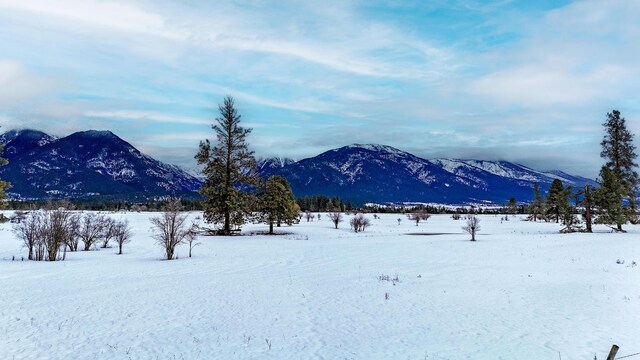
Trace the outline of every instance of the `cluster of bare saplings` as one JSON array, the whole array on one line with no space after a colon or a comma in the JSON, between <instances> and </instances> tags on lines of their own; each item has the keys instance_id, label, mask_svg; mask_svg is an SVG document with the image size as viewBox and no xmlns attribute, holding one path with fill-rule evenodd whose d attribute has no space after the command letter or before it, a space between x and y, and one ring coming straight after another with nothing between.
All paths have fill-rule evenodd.
<instances>
[{"instance_id":1,"label":"cluster of bare saplings","mask_svg":"<svg viewBox=\"0 0 640 360\"><path fill-rule=\"evenodd\" d=\"M65 260L67 252L76 252L82 242L84 251L100 248L108 248L111 241L115 242L118 247L118 254L123 254L123 245L131 241L132 233L127 220L117 220L105 215L94 213L80 213L67 210L66 204L58 205L48 204L44 209L28 212L20 212L16 218L13 230L18 238L28 250L28 259L38 261L52 261ZM182 213L182 205L179 200L170 201L163 209L165 211L158 216L150 219L152 235L158 245L162 247L168 261L175 257L175 248L180 244L188 244L190 258L194 247L200 244L196 242L198 230L197 224L187 221L188 214Z\"/></svg>"},{"instance_id":2,"label":"cluster of bare saplings","mask_svg":"<svg viewBox=\"0 0 640 360\"><path fill-rule=\"evenodd\" d=\"M116 220L106 216L93 213L79 213L70 211L61 206L49 205L42 210L32 211L27 214L23 214L22 218L14 226L14 232L28 250L28 259L38 261L50 261L65 260L67 251L73 252L77 251L82 241L85 251L97 248L98 244L103 248L108 248L110 241L117 242L119 250L118 254L122 254L123 245L131 241L132 234L127 221Z\"/></svg>"}]
</instances>

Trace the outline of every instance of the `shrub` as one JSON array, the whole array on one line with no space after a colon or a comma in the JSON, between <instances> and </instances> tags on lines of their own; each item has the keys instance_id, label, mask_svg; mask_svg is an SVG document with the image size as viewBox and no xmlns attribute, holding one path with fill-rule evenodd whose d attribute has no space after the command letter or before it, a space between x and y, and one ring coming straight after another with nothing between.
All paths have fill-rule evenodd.
<instances>
[{"instance_id":1,"label":"shrub","mask_svg":"<svg viewBox=\"0 0 640 360\"><path fill-rule=\"evenodd\" d=\"M160 216L151 218L150 220L152 224L151 230L154 238L159 245L164 249L167 261L174 259L175 248L181 243L191 237L196 237L196 230L194 224L187 225L187 214L181 214L182 206L180 200L173 200L166 205L163 209L164 211Z\"/></svg>"},{"instance_id":2,"label":"shrub","mask_svg":"<svg viewBox=\"0 0 640 360\"><path fill-rule=\"evenodd\" d=\"M335 229L339 229L338 228L339 223L343 221L343 217L341 213L336 211L336 212L329 213L329 215L328 215L330 219L333 223L335 227Z\"/></svg>"},{"instance_id":3,"label":"shrub","mask_svg":"<svg viewBox=\"0 0 640 360\"><path fill-rule=\"evenodd\" d=\"M409 220L414 221L415 221L416 225L417 227L419 223L421 220L426 221L431 217L431 215L425 212L416 212L407 215Z\"/></svg>"},{"instance_id":4,"label":"shrub","mask_svg":"<svg viewBox=\"0 0 640 360\"><path fill-rule=\"evenodd\" d=\"M367 228L366 227L370 226L370 222L368 218L364 217L364 215L360 214L358 214L350 220L350 224L352 229L357 233L363 231Z\"/></svg>"},{"instance_id":5,"label":"shrub","mask_svg":"<svg viewBox=\"0 0 640 360\"><path fill-rule=\"evenodd\" d=\"M471 241L476 241L475 238L476 233L480 230L480 226L479 224L480 220L475 216L467 216L467 221L466 226L462 227L463 230L467 232L472 235Z\"/></svg>"}]
</instances>

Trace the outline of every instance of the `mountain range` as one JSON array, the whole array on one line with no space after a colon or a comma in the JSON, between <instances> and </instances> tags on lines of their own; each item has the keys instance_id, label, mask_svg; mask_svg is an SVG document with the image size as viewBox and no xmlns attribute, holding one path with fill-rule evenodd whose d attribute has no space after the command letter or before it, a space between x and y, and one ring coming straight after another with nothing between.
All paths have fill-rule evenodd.
<instances>
[{"instance_id":1,"label":"mountain range","mask_svg":"<svg viewBox=\"0 0 640 360\"><path fill-rule=\"evenodd\" d=\"M533 198L533 183L538 183L543 194L550 186L554 179L560 179L564 185L581 186L587 184L596 185L593 180L582 177L570 175L560 171L538 171L521 165L503 161L464 160L452 159L424 159L389 146L370 144L354 144L325 152L317 156L295 162L279 160L270 164L286 163L279 167L273 166L264 168L261 172L263 176L280 175L288 179L295 195L300 196L319 194L336 195L357 203L370 202L384 203L389 202L421 202L451 204L503 204L514 196L518 201L527 202Z\"/></svg>"},{"instance_id":2,"label":"mountain range","mask_svg":"<svg viewBox=\"0 0 640 360\"><path fill-rule=\"evenodd\" d=\"M144 199L167 196L197 197L196 191L200 186L201 182L176 166L163 163L145 155L128 143L109 131L89 131L77 132L65 137L57 138L36 130L13 130L0 135L0 143L5 145L3 156L9 160L9 165L0 168L0 177L13 185L8 194L13 198L24 199L104 197L119 199Z\"/></svg>"},{"instance_id":3,"label":"mountain range","mask_svg":"<svg viewBox=\"0 0 640 360\"><path fill-rule=\"evenodd\" d=\"M596 183L592 180L555 171L538 171L518 164L502 161L443 159L424 159L389 146L370 144L355 144L324 152L317 156L297 161L285 158L265 158L258 160L259 173L264 178L273 175L281 175L289 181L295 195L299 197L313 195L338 196L353 203L420 202L451 204L502 204L512 197L524 202L531 200L533 183L539 183L543 195L554 179L559 179L566 185L580 186ZM34 130L13 130L0 135L0 142L6 146L3 156L9 160L9 165L0 168L0 177L12 183L9 195L13 198L23 199L104 197L118 199L145 199L169 196L196 197L202 180L177 166L163 163L143 154L130 144L109 131L83 131L59 138Z\"/></svg>"}]
</instances>

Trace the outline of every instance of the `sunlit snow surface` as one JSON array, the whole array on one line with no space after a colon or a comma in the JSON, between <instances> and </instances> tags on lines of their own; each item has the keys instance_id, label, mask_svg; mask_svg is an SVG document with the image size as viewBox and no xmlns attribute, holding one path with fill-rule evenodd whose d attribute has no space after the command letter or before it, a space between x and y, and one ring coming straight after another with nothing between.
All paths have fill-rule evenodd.
<instances>
[{"instance_id":1,"label":"sunlit snow surface","mask_svg":"<svg viewBox=\"0 0 640 360\"><path fill-rule=\"evenodd\" d=\"M479 238L474 244L461 229L465 222L438 215L417 226L401 215L381 215L365 232L356 234L349 230L348 219L336 231L325 214L321 220L276 229L291 234L278 236L202 237L190 260L185 246L179 247L179 260L163 262L161 249L150 238L148 218L154 214L112 214L129 219L136 236L119 257L115 248L67 254L67 260L59 263L10 261L28 254L11 232L11 224L0 224L0 357L8 359L545 359L604 359L613 342L621 346L620 357L640 350L640 267L631 264L640 262L640 227L627 226L628 234L611 234L601 225L594 234L558 234L558 224L525 222L515 218L502 223L500 217L482 216ZM244 227L244 234L267 229L263 224ZM399 283L378 280L380 275L398 276ZM446 233L432 236L412 236L407 233Z\"/></svg>"}]
</instances>

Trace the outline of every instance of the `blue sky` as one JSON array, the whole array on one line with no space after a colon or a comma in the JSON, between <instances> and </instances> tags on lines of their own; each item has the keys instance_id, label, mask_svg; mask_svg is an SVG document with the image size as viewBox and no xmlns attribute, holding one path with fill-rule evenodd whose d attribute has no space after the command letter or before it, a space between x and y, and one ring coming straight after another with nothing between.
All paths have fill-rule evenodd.
<instances>
[{"instance_id":1,"label":"blue sky","mask_svg":"<svg viewBox=\"0 0 640 360\"><path fill-rule=\"evenodd\" d=\"M211 126L218 104L226 94L234 96L245 125L254 129L249 140L257 155L301 158L353 143L378 143L394 146L424 157L467 158L514 161L539 169L558 169L595 178L600 167L599 144L607 111L620 110L634 133L640 132L639 75L640 1L492 1L349 1L234 1L0 0L0 124L3 129L36 128L59 136L86 129L109 129L151 156L190 168L200 140L213 137Z\"/></svg>"}]
</instances>

